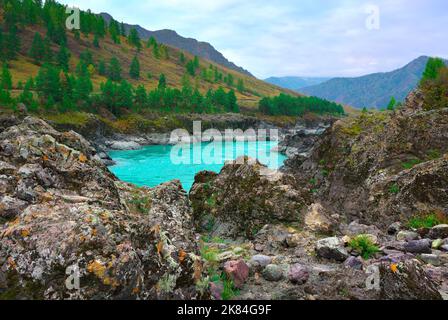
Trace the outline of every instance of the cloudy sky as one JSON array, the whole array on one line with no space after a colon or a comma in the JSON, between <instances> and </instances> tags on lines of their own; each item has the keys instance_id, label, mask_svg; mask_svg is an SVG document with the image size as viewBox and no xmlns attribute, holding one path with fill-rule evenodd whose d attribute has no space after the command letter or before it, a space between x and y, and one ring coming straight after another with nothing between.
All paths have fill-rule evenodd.
<instances>
[{"instance_id":1,"label":"cloudy sky","mask_svg":"<svg viewBox=\"0 0 448 320\"><path fill-rule=\"evenodd\" d=\"M244 67L260 78L272 76L357 76L374 72L389 71L402 66L421 55L430 55L448 58L448 38L447 34L448 4L447 0L374 0L370 1L356 0L218 0L78 0L63 1L63 3L98 12L108 12L117 20L140 25L150 30L173 29L183 36L209 42L230 60Z\"/></svg>"}]
</instances>

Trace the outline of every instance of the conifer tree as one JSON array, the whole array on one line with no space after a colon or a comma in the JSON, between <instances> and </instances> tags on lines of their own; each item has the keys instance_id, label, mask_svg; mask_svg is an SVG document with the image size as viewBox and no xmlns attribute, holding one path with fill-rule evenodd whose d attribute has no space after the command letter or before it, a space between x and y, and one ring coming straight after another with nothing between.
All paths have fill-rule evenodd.
<instances>
[{"instance_id":1,"label":"conifer tree","mask_svg":"<svg viewBox=\"0 0 448 320\"><path fill-rule=\"evenodd\" d=\"M422 82L430 80L435 80L437 77L439 72L445 65L442 59L440 58L435 58L431 57L428 61L422 78Z\"/></svg>"},{"instance_id":2,"label":"conifer tree","mask_svg":"<svg viewBox=\"0 0 448 320\"><path fill-rule=\"evenodd\" d=\"M135 79L139 79L140 77L140 64L138 59L137 56L135 56L132 61L130 67L130 74L131 78Z\"/></svg>"},{"instance_id":3,"label":"conifer tree","mask_svg":"<svg viewBox=\"0 0 448 320\"><path fill-rule=\"evenodd\" d=\"M12 88L12 77L7 64L5 63L4 63L2 68L1 81L1 88L7 90L11 90Z\"/></svg>"},{"instance_id":4,"label":"conifer tree","mask_svg":"<svg viewBox=\"0 0 448 320\"><path fill-rule=\"evenodd\" d=\"M161 74L159 78L158 88L161 89L165 89L167 85L166 76L163 74Z\"/></svg>"},{"instance_id":5,"label":"conifer tree","mask_svg":"<svg viewBox=\"0 0 448 320\"><path fill-rule=\"evenodd\" d=\"M130 44L134 46L140 51L142 47L140 37L136 29L134 28L132 28L129 33L128 40Z\"/></svg>"},{"instance_id":6,"label":"conifer tree","mask_svg":"<svg viewBox=\"0 0 448 320\"><path fill-rule=\"evenodd\" d=\"M244 80L242 79L238 79L237 90L241 93L243 93L245 90Z\"/></svg>"},{"instance_id":7,"label":"conifer tree","mask_svg":"<svg viewBox=\"0 0 448 320\"><path fill-rule=\"evenodd\" d=\"M182 51L179 56L179 61L181 64L185 64L186 58L185 59L185 55Z\"/></svg>"},{"instance_id":8,"label":"conifer tree","mask_svg":"<svg viewBox=\"0 0 448 320\"><path fill-rule=\"evenodd\" d=\"M102 60L104 59L100 60L98 67L98 72L101 76L105 76L107 75L106 64L104 60Z\"/></svg>"},{"instance_id":9,"label":"conifer tree","mask_svg":"<svg viewBox=\"0 0 448 320\"><path fill-rule=\"evenodd\" d=\"M121 79L121 67L120 63L117 58L113 57L110 61L108 72L109 79L113 81L120 81Z\"/></svg>"},{"instance_id":10,"label":"conifer tree","mask_svg":"<svg viewBox=\"0 0 448 320\"><path fill-rule=\"evenodd\" d=\"M395 98L393 97L391 97L391 99L387 107L387 110L393 111L395 109L396 103L397 103Z\"/></svg>"},{"instance_id":11,"label":"conifer tree","mask_svg":"<svg viewBox=\"0 0 448 320\"><path fill-rule=\"evenodd\" d=\"M95 34L94 37L93 41L93 45L95 48L99 48L100 46L99 42L99 38L97 34Z\"/></svg>"},{"instance_id":12,"label":"conifer tree","mask_svg":"<svg viewBox=\"0 0 448 320\"><path fill-rule=\"evenodd\" d=\"M135 92L134 105L137 112L142 110L142 109L146 107L147 99L147 94L145 89L144 86L140 85L139 85L136 90Z\"/></svg>"},{"instance_id":13,"label":"conifer tree","mask_svg":"<svg viewBox=\"0 0 448 320\"><path fill-rule=\"evenodd\" d=\"M62 46L61 44L60 49L57 55L57 62L59 67L61 67L61 69L67 72L69 69L69 63L71 54L70 53L68 49L63 45Z\"/></svg>"},{"instance_id":14,"label":"conifer tree","mask_svg":"<svg viewBox=\"0 0 448 320\"><path fill-rule=\"evenodd\" d=\"M43 61L46 63L51 63L53 60L53 52L51 46L50 41L48 37L47 37L43 39L44 55Z\"/></svg>"},{"instance_id":15,"label":"conifer tree","mask_svg":"<svg viewBox=\"0 0 448 320\"><path fill-rule=\"evenodd\" d=\"M41 63L44 59L45 55L45 51L44 42L40 34L36 32L29 53L30 57L34 59L35 63Z\"/></svg>"}]
</instances>

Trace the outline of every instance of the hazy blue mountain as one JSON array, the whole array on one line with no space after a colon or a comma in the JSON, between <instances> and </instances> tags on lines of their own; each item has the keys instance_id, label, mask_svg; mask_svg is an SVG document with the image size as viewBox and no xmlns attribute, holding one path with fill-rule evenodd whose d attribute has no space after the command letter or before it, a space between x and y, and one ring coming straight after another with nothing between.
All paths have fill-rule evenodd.
<instances>
[{"instance_id":1,"label":"hazy blue mountain","mask_svg":"<svg viewBox=\"0 0 448 320\"><path fill-rule=\"evenodd\" d=\"M206 42L201 42L195 39L182 37L174 31L166 29L167 30L150 31L138 25L125 24L125 29L128 33L131 28L135 28L139 34L141 38L147 40L152 36L159 42L185 51L221 65L230 69L252 76L250 72L241 67L237 66L226 58L210 44ZM107 13L102 13L100 14L108 23L113 17Z\"/></svg>"},{"instance_id":2,"label":"hazy blue mountain","mask_svg":"<svg viewBox=\"0 0 448 320\"><path fill-rule=\"evenodd\" d=\"M295 77L292 76L288 77L271 77L264 80L269 83L288 89L293 90L297 90L306 87L317 85L322 83L331 79L331 78L308 77Z\"/></svg>"},{"instance_id":3,"label":"hazy blue mountain","mask_svg":"<svg viewBox=\"0 0 448 320\"><path fill-rule=\"evenodd\" d=\"M352 106L358 108L369 107L383 108L387 106L392 96L399 101L403 101L410 92L417 87L424 71L429 57L425 56L421 56L408 64L402 68L390 72L382 73L377 73L355 78L335 78L321 84L303 88L299 90L302 93L315 96L340 103Z\"/></svg>"}]
</instances>

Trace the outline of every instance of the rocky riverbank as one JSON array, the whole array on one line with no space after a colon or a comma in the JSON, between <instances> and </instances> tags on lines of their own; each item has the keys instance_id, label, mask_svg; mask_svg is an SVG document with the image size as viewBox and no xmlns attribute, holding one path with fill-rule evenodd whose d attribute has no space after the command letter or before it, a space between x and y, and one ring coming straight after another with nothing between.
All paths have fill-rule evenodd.
<instances>
[{"instance_id":1,"label":"rocky riverbank","mask_svg":"<svg viewBox=\"0 0 448 320\"><path fill-rule=\"evenodd\" d=\"M272 171L255 161L243 158L227 163L220 173L203 172L197 175L189 196L176 180L154 188L140 188L118 181L109 171L92 145L75 131L58 131L42 120L29 117L20 120L12 117L2 118L0 124L0 299L293 299L297 300L358 299L442 299L448 297L448 180L447 109L425 111L421 109L421 95L417 93L410 96L404 108L394 113L373 113L338 121L322 135L309 132L316 142L306 154L294 154L284 172Z\"/></svg>"}]
</instances>

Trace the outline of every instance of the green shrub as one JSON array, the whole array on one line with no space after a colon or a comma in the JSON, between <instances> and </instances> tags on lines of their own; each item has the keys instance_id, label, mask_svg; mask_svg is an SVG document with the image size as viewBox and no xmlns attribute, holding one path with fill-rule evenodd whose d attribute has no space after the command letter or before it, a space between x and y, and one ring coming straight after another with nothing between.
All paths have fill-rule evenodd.
<instances>
[{"instance_id":1,"label":"green shrub","mask_svg":"<svg viewBox=\"0 0 448 320\"><path fill-rule=\"evenodd\" d=\"M427 228L431 228L440 224L448 223L448 219L444 217L438 215L434 213L427 215L418 215L411 218L408 222L408 227L414 229Z\"/></svg>"},{"instance_id":2,"label":"green shrub","mask_svg":"<svg viewBox=\"0 0 448 320\"><path fill-rule=\"evenodd\" d=\"M361 255L363 259L367 260L371 258L375 253L379 252L379 248L375 245L369 237L365 235L359 235L350 241L349 245L352 249L356 251Z\"/></svg>"},{"instance_id":3,"label":"green shrub","mask_svg":"<svg viewBox=\"0 0 448 320\"><path fill-rule=\"evenodd\" d=\"M419 159L412 159L406 162L402 163L402 167L407 170L410 169L411 169L415 166L421 163L422 161Z\"/></svg>"},{"instance_id":4,"label":"green shrub","mask_svg":"<svg viewBox=\"0 0 448 320\"><path fill-rule=\"evenodd\" d=\"M400 188L397 184L393 184L389 189L389 192L392 194L398 194L400 192Z\"/></svg>"}]
</instances>

